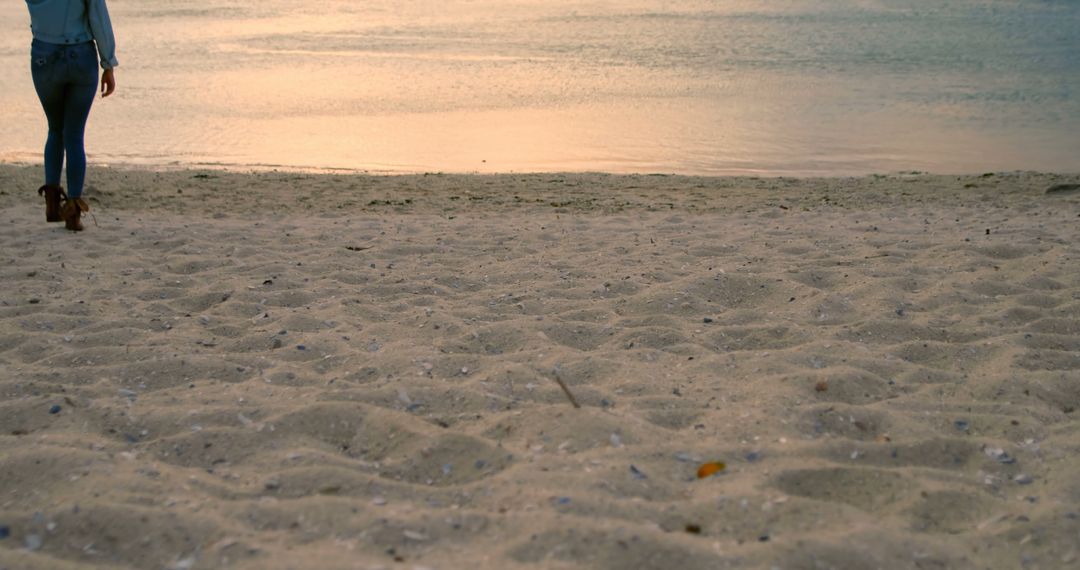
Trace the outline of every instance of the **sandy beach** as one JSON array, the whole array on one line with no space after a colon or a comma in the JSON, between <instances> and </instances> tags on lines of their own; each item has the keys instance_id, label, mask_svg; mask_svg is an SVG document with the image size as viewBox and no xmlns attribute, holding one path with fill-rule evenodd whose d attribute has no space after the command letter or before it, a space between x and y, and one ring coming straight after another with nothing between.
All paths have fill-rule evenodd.
<instances>
[{"instance_id":1,"label":"sandy beach","mask_svg":"<svg viewBox=\"0 0 1080 570\"><path fill-rule=\"evenodd\" d=\"M827 179L727 178L585 174L414 175L392 176L91 169L87 196L95 217L80 236L43 221L38 167L0 166L0 570L176 569L432 569L1080 569L1080 176L1025 173L946 176L914 174ZM702 479L698 468L712 461L725 468Z\"/></svg>"}]
</instances>

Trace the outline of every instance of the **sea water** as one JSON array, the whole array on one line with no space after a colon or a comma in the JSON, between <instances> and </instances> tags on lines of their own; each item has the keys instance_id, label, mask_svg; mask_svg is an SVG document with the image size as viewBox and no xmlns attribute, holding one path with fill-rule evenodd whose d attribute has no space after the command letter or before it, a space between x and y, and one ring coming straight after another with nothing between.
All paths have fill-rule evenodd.
<instances>
[{"instance_id":1,"label":"sea water","mask_svg":"<svg viewBox=\"0 0 1080 570\"><path fill-rule=\"evenodd\" d=\"M915 170L946 173L1015 170L1080 171L1080 2L1069 0L318 0L109 0L119 48L118 94L94 105L87 140L92 162L166 166L219 166L395 172L586 171L785 175L841 175ZM0 101L0 161L38 161L46 126L29 77L29 17L22 1L0 4L0 64L4 69Z\"/></svg>"}]
</instances>

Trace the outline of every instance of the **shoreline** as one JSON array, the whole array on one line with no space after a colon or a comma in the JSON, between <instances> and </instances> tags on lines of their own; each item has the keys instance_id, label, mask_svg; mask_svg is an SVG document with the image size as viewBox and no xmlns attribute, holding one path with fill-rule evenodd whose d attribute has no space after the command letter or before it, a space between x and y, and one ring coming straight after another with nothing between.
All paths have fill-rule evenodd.
<instances>
[{"instance_id":1,"label":"shoreline","mask_svg":"<svg viewBox=\"0 0 1080 570\"><path fill-rule=\"evenodd\" d=\"M295 569L668 570L836 567L998 569L1069 566L1080 559L1080 271L1080 189L1046 194L1052 186L1080 184L1079 175L1025 173L961 176L907 175L812 179L576 174L418 175L375 176L91 169L86 196L98 220L77 236L41 219L39 166L0 166L0 566L32 570L138 568L274 570Z\"/></svg>"},{"instance_id":2,"label":"shoreline","mask_svg":"<svg viewBox=\"0 0 1080 570\"><path fill-rule=\"evenodd\" d=\"M439 173L405 174L308 173L281 171L247 172L207 169L160 170L90 166L85 194L90 203L117 209L164 209L192 214L229 215L240 211L231 189L242 189L252 207L247 215L266 216L272 210L318 213L354 211L361 212L430 213L458 214L502 209L595 213L662 209L704 213L733 212L748 208L792 208L809 212L838 207L859 209L937 203L956 207L1024 195L1037 196L1056 186L1080 183L1080 174L1023 172L944 175L921 173L824 178L697 176L658 174L546 173L453 174ZM14 189L30 193L39 186L40 166L0 164L0 206L29 202Z\"/></svg>"},{"instance_id":3,"label":"shoreline","mask_svg":"<svg viewBox=\"0 0 1080 570\"><path fill-rule=\"evenodd\" d=\"M555 169L490 171L481 170L463 171L447 171L395 168L364 168L297 166L278 164L187 163L96 162L91 155L88 160L90 169L162 172L206 171L239 174L283 173L288 174L370 176L421 176L425 175L470 176L527 175L568 175L572 176L593 175L622 176L669 176L686 178L733 179L804 179L825 180L876 177L917 176L968 177L988 175L1031 175L1080 176L1080 171L1020 169L972 172L966 171L944 172L918 170L866 171L819 173L808 171L775 171L771 170L735 169L720 173L699 173L656 170L652 171L560 170ZM40 160L0 159L0 167L26 168L43 166Z\"/></svg>"}]
</instances>

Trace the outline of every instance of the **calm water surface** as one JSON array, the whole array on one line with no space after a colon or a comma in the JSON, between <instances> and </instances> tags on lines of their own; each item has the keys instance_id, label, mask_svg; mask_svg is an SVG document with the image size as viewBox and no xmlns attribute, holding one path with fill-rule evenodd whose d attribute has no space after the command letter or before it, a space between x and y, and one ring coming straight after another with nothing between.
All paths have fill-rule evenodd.
<instances>
[{"instance_id":1,"label":"calm water surface","mask_svg":"<svg viewBox=\"0 0 1080 570\"><path fill-rule=\"evenodd\" d=\"M588 2L559 0L262 0L109 0L119 43L119 95L96 105L87 139L93 161L102 163L257 166L397 172L434 171L554 171L673 172L699 174L831 175L897 171L970 172L1024 169L1080 172L1080 2L1065 0L629 0ZM37 161L46 127L30 81L28 16L23 2L0 4L0 63L7 69L0 94L0 161Z\"/></svg>"}]
</instances>

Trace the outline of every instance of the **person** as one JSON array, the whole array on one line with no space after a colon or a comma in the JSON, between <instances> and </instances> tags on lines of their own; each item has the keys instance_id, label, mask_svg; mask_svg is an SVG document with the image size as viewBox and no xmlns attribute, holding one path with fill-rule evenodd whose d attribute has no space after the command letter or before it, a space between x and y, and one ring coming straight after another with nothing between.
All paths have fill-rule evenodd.
<instances>
[{"instance_id":1,"label":"person","mask_svg":"<svg viewBox=\"0 0 1080 570\"><path fill-rule=\"evenodd\" d=\"M118 65L115 53L115 40L105 0L26 0L30 13L33 38L31 48L31 72L34 86L48 121L48 136L44 151L45 184L37 191L46 201L46 221L51 222L65 221L66 230L82 231L81 214L90 210L82 196L86 172L84 140L85 128L92 104L98 91L98 62L103 70L100 81L102 98L112 95L116 88L114 68ZM59 185L66 153L67 163L67 192Z\"/></svg>"}]
</instances>

